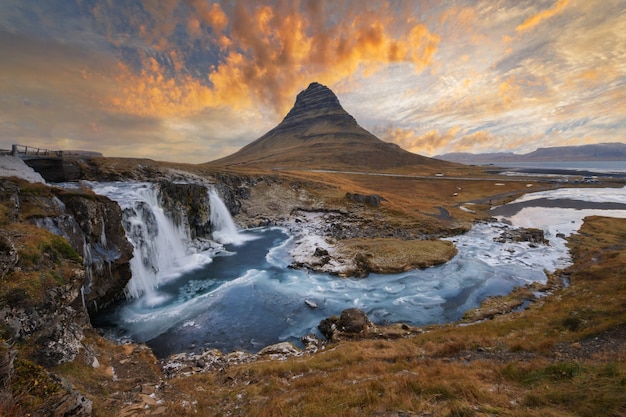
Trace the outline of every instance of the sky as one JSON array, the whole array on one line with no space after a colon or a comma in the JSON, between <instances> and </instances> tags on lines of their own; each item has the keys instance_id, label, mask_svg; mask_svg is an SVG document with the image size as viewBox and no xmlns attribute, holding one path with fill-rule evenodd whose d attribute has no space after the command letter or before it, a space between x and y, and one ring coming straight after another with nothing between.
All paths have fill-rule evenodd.
<instances>
[{"instance_id":1,"label":"sky","mask_svg":"<svg viewBox=\"0 0 626 417\"><path fill-rule=\"evenodd\" d=\"M296 95L312 82L319 82L334 90L345 110L370 132L409 151L428 156L453 152L530 152L540 147L626 141L626 0L397 0L382 1L302 0L298 1L130 0L0 0L0 149L10 149L12 143L52 149L99 151L106 156L137 157L176 162L203 163L228 155L259 137L278 124L294 104Z\"/></svg>"}]
</instances>

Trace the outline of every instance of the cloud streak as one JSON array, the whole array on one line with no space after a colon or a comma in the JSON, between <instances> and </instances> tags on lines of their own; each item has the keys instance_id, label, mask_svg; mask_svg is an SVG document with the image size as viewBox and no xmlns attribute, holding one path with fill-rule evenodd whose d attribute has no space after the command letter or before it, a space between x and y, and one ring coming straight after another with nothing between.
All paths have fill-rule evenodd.
<instances>
[{"instance_id":1,"label":"cloud streak","mask_svg":"<svg viewBox=\"0 0 626 417\"><path fill-rule=\"evenodd\" d=\"M229 154L272 128L291 107L297 93L313 81L324 83L336 91L345 108L368 130L411 151L427 155L453 151L532 151L535 147L605 141L623 141L626 135L625 92L626 32L626 13L620 0L518 2L513 0L479 1L460 0L451 6L438 2L390 1L378 3L268 0L259 2L241 1L169 0L150 2L131 0L126 2L50 0L46 2L4 1L0 7L0 45L5 52L0 63L0 147L23 141L47 147L82 147L114 155L139 156L160 159L203 162Z\"/></svg>"}]
</instances>

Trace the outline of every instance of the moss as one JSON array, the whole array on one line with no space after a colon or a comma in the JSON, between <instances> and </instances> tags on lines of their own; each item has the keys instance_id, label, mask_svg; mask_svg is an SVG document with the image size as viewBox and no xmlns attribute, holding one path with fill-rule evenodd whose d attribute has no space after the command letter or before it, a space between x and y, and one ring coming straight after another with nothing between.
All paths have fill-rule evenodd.
<instances>
[{"instance_id":1,"label":"moss","mask_svg":"<svg viewBox=\"0 0 626 417\"><path fill-rule=\"evenodd\" d=\"M19 358L15 360L14 368L15 372L11 380L11 388L14 398L18 399L19 404L24 411L33 410L41 410L44 404L48 403L57 396L64 393L64 390L57 380L53 379L45 369L29 360Z\"/></svg>"}]
</instances>

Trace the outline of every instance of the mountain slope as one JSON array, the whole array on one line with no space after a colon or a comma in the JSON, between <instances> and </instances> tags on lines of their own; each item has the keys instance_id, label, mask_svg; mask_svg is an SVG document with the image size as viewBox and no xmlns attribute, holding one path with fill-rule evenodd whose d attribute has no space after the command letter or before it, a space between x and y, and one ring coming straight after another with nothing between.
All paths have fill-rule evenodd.
<instances>
[{"instance_id":1,"label":"mountain slope","mask_svg":"<svg viewBox=\"0 0 626 417\"><path fill-rule=\"evenodd\" d=\"M265 168L347 169L355 169L373 171L382 171L410 167L441 169L452 164L411 153L394 144L384 142L358 125L355 119L344 110L335 94L325 86L318 83L311 83L307 89L299 93L293 107L279 125L261 137L229 156L206 164L218 166L241 166Z\"/></svg>"}]
</instances>

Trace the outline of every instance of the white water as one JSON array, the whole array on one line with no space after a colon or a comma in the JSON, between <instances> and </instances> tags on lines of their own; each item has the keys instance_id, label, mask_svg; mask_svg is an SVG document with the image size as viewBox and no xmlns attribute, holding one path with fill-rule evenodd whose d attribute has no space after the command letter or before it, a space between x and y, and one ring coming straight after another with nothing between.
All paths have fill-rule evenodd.
<instances>
[{"instance_id":1,"label":"white water","mask_svg":"<svg viewBox=\"0 0 626 417\"><path fill-rule=\"evenodd\" d=\"M278 229L263 229L242 233L241 241L233 237L229 222L224 220L228 210L211 201L211 211L217 214L212 220L216 232L214 236L239 245L228 245L226 250L205 253L202 263L185 253L167 279L157 273L157 284L148 295L131 301L108 316L108 325L122 330L122 334L149 344L159 356L204 347L215 347L226 350L239 348L253 350L272 343L285 340L296 342L306 333L315 332L320 320L350 307L361 307L375 323L402 322L418 325L458 320L466 310L477 306L486 296L507 294L516 286L535 281L543 282L547 279L544 271L553 271L568 265L571 261L564 240L556 234L569 233L579 226L579 220L586 215L584 210L575 210L559 220L545 215L545 208L535 211L524 209L513 216L502 220L511 221L515 226L500 223L476 224L468 234L452 238L459 251L453 260L441 266L391 275L374 274L365 279L342 279L327 275L289 269L289 250L294 241ZM498 243L493 240L504 230L519 225L543 228L551 244L535 246L524 243ZM558 198L584 199L599 198L572 190L566 195L559 189ZM118 185L119 190L108 195L133 195L137 192L123 191L137 185ZM305 305L304 300L310 300L320 307L314 311ZM607 189L607 194L621 195L619 190ZM188 238L182 237L179 244L189 244ZM248 239L252 233L260 239L254 241Z\"/></svg>"},{"instance_id":2,"label":"white water","mask_svg":"<svg viewBox=\"0 0 626 417\"><path fill-rule=\"evenodd\" d=\"M216 241L223 244L229 244L240 245L250 238L248 236L239 232L238 229L233 220L232 217L225 204L214 189L209 190L209 199L211 207L210 216L210 222L213 227L212 237Z\"/></svg>"},{"instance_id":3,"label":"white water","mask_svg":"<svg viewBox=\"0 0 626 417\"><path fill-rule=\"evenodd\" d=\"M123 211L123 224L128 238L133 246L133 257L130 262L132 277L125 290L127 297L132 298L144 297L144 302L148 305L155 305L163 300L155 293L155 289L164 282L177 277L184 272L200 266L211 261L211 255L207 253L198 253L192 244L186 219L179 225L166 215L159 201L157 186L151 183L101 183L92 185L94 192L107 196L118 203Z\"/></svg>"}]
</instances>

